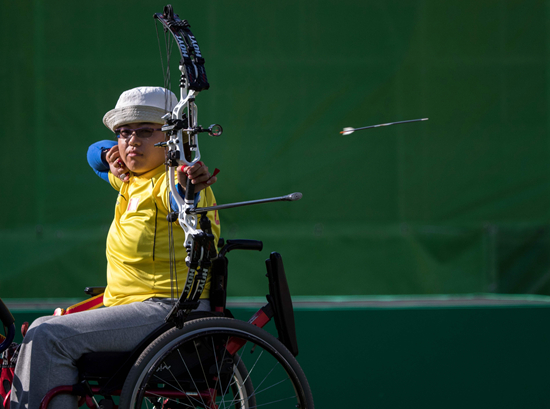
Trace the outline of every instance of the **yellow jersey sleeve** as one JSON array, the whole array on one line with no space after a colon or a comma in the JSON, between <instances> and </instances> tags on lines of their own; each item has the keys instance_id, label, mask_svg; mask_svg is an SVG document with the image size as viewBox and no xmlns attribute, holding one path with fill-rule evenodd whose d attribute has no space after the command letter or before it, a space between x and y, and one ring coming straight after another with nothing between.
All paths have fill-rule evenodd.
<instances>
[{"instance_id":1,"label":"yellow jersey sleeve","mask_svg":"<svg viewBox=\"0 0 550 409\"><path fill-rule=\"evenodd\" d=\"M122 186L124 182L119 178L115 177L109 170L108 174L108 178L111 185L115 190L120 191Z\"/></svg>"}]
</instances>

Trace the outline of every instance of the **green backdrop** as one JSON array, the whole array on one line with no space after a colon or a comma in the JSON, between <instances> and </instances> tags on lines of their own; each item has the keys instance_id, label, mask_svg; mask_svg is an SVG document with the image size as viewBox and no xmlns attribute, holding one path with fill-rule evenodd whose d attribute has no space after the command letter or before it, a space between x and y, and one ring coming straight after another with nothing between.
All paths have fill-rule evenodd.
<instances>
[{"instance_id":1,"label":"green backdrop","mask_svg":"<svg viewBox=\"0 0 550 409\"><path fill-rule=\"evenodd\" d=\"M488 292L550 294L549 163L548 76L549 70L548 27L550 7L546 1L531 1L343 0L219 1L174 2L175 11L190 22L205 57L211 88L197 98L200 124L221 123L226 131L220 139L201 138L203 157L209 166L221 169L215 189L219 203L277 196L299 190L305 195L301 201L222 211L222 236L264 240L264 253L231 255L231 295L263 295L263 261L272 250L282 253L294 295L413 294ZM159 1L0 1L0 82L1 199L0 204L0 290L2 297L74 297L84 286L105 284L105 236L113 214L116 193L88 168L85 150L92 142L113 137L100 121L124 90L141 85L163 85L153 14L166 4ZM429 116L430 121L358 132L345 138L338 133L345 126L360 126Z\"/></svg>"}]
</instances>

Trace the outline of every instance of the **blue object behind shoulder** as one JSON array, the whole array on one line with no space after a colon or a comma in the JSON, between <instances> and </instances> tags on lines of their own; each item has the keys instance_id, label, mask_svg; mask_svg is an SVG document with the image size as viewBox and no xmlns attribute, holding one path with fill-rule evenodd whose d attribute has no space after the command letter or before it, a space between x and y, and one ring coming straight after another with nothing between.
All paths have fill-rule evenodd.
<instances>
[{"instance_id":1,"label":"blue object behind shoulder","mask_svg":"<svg viewBox=\"0 0 550 409\"><path fill-rule=\"evenodd\" d=\"M109 182L108 175L109 170L109 166L107 162L102 159L102 152L113 147L113 146L117 145L117 141L108 140L104 140L95 143L90 146L87 153L87 159L89 164L98 176L99 176L107 182Z\"/></svg>"}]
</instances>

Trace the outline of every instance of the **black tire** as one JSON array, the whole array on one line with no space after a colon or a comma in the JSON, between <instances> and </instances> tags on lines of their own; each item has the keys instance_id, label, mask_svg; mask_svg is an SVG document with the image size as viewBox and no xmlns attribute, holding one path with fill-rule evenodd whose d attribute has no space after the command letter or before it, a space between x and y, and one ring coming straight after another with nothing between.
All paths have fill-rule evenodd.
<instances>
[{"instance_id":1,"label":"black tire","mask_svg":"<svg viewBox=\"0 0 550 409\"><path fill-rule=\"evenodd\" d=\"M250 409L266 405L270 408L314 409L312 396L306 377L293 355L274 337L265 331L245 322L226 318L214 317L190 321L180 330L174 328L159 336L140 356L129 373L122 390L119 405L120 409L163 408L212 408L218 405L219 409L229 408Z\"/></svg>"}]
</instances>

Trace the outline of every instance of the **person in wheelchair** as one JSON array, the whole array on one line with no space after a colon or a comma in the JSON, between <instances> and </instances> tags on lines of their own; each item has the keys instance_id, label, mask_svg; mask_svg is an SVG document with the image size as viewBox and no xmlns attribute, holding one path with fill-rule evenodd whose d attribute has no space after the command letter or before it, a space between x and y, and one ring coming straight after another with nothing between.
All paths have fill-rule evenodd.
<instances>
[{"instance_id":1,"label":"person in wheelchair","mask_svg":"<svg viewBox=\"0 0 550 409\"><path fill-rule=\"evenodd\" d=\"M89 352L130 350L163 322L180 290L173 287L172 282L184 284L188 269L185 263L186 252L181 244L184 240L184 231L176 225L172 230L175 247L175 265L170 264L169 224L165 219L172 209L166 174L164 150L153 145L166 139L160 128L165 121L161 118L177 104L177 97L170 91L160 87L138 87L122 93L114 109L106 113L103 119L104 124L117 135L118 141L103 141L93 144L88 150L88 161L96 173L118 191L114 218L107 237L107 284L103 300L105 307L68 315L42 317L33 322L26 335L20 350L11 392L11 409L38 408L41 400L50 389L60 385L71 385L78 381L76 362L80 356ZM196 201L200 207L215 206L215 198L210 186L217 180L200 161L195 166L177 169L178 189L183 194L187 177L195 184ZM54 398L52 408L77 408L77 397L66 394ZM216 212L208 212L216 242L220 233L220 225ZM209 283L207 283L198 310L209 311ZM175 277L171 277L171 267L175 273Z\"/></svg>"}]
</instances>

